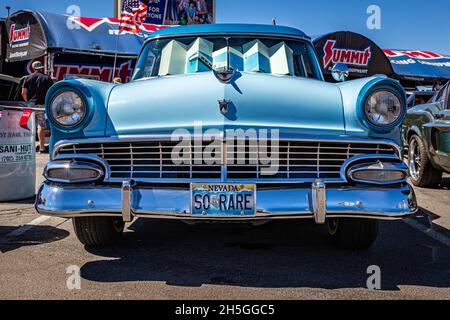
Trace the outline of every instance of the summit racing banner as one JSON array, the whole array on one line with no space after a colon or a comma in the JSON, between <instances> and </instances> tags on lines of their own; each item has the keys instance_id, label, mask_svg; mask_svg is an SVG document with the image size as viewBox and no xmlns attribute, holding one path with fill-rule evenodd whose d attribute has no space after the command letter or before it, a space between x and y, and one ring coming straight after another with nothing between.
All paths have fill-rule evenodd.
<instances>
[{"instance_id":1,"label":"summit racing banner","mask_svg":"<svg viewBox=\"0 0 450 320\"><path fill-rule=\"evenodd\" d=\"M344 63L356 66L359 66L368 68L369 62L372 55L371 47L369 46L363 50L341 49L335 47L337 42L336 40L327 40L323 48L324 52L323 60L323 64L325 68L329 66L332 62L333 64L340 63Z\"/></svg>"},{"instance_id":2,"label":"summit racing banner","mask_svg":"<svg viewBox=\"0 0 450 320\"><path fill-rule=\"evenodd\" d=\"M8 20L6 25L9 41L7 48L7 52L6 61L11 62L32 59L41 56L45 53L47 46L44 34L36 18L32 15L24 13L11 16Z\"/></svg>"},{"instance_id":3,"label":"summit racing banner","mask_svg":"<svg viewBox=\"0 0 450 320\"><path fill-rule=\"evenodd\" d=\"M428 51L411 51L389 50L384 50L385 55L387 56L394 69L395 73L401 76L423 78L433 78L450 79L450 57Z\"/></svg>"},{"instance_id":4,"label":"summit racing banner","mask_svg":"<svg viewBox=\"0 0 450 320\"><path fill-rule=\"evenodd\" d=\"M141 33L137 34L123 31L119 31L119 20L111 18L95 18L70 16L39 11L30 11L26 10L13 13L8 20L8 26L10 41L7 50L8 62L27 61L40 57L48 53L67 54L76 53L85 57L92 55L103 58L108 56L113 58L116 54L120 57L134 58L138 55L144 41L152 32L168 26L145 24L140 25Z\"/></svg>"},{"instance_id":5,"label":"summit racing banner","mask_svg":"<svg viewBox=\"0 0 450 320\"><path fill-rule=\"evenodd\" d=\"M107 82L111 82L114 77L119 77L123 83L130 82L136 59L118 59L115 72L113 74L113 68L114 62L113 58L104 58L100 64L97 57L87 56L81 59L76 55L60 55L55 60L53 67L53 75L57 82L58 81L73 78L82 78ZM30 74L34 72L31 64L35 61L43 62L45 60L45 56L31 60L26 64L26 74Z\"/></svg>"},{"instance_id":6,"label":"summit racing banner","mask_svg":"<svg viewBox=\"0 0 450 320\"><path fill-rule=\"evenodd\" d=\"M333 68L337 63L343 63L349 66L350 74L351 77L365 77L377 74L384 74L388 75L392 74L392 68L388 60L381 49L372 41L362 35L350 32L337 32L323 36L313 41L325 75L330 75Z\"/></svg>"}]
</instances>

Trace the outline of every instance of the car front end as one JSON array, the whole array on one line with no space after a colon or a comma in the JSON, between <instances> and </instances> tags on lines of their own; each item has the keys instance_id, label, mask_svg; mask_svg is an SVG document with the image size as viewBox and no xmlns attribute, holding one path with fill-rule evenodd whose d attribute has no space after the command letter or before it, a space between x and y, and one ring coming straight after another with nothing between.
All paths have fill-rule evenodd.
<instances>
[{"instance_id":1,"label":"car front end","mask_svg":"<svg viewBox=\"0 0 450 320\"><path fill-rule=\"evenodd\" d=\"M278 219L309 219L318 224L327 224L331 235L337 237L344 247L366 248L375 241L378 220L402 219L418 210L414 192L407 182L407 168L402 160L401 124L406 112L406 94L396 81L381 76L337 84L325 83L308 36L295 29L267 26L214 25L165 29L144 45L132 82L124 85L104 84L88 80L74 80L57 83L48 94L47 109L52 127L52 157L45 170L46 179L37 196L36 209L41 214L74 219L75 229L80 240L87 245L105 245L115 241L106 234L123 231L123 224L137 218L172 219L188 222L248 222L256 224Z\"/></svg>"}]
</instances>

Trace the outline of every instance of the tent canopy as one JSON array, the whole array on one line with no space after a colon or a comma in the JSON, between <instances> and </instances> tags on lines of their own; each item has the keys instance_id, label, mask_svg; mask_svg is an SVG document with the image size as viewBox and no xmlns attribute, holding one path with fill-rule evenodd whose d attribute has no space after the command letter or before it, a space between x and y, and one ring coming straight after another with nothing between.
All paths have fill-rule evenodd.
<instances>
[{"instance_id":1,"label":"tent canopy","mask_svg":"<svg viewBox=\"0 0 450 320\"><path fill-rule=\"evenodd\" d=\"M107 55L111 56L117 53L121 57L133 57L137 56L144 41L152 32L168 27L166 26L146 24L142 25L140 35L127 32L119 31L119 20L111 18L97 18L77 17L40 11L22 10L13 14L8 18L6 27L8 43L6 50L6 60L9 62L30 60L44 55L48 52L62 52ZM450 56L424 51L392 50L383 50L371 40L361 34L345 31L339 31L316 38L314 42L325 76L329 76L331 70L335 63L342 62L347 63L350 68L351 75L355 77L363 77L381 73L395 78L409 80L421 80L450 79ZM214 24L208 28L215 28Z\"/></svg>"},{"instance_id":2,"label":"tent canopy","mask_svg":"<svg viewBox=\"0 0 450 320\"><path fill-rule=\"evenodd\" d=\"M376 74L384 74L402 81L411 82L423 81L431 83L439 79L450 79L450 56L448 56L427 51L391 50L383 50L376 44L365 36L357 33L346 31L339 31L315 38L314 43L325 75L328 79L332 68L337 62L346 63L350 69L350 75L354 78L369 76Z\"/></svg>"},{"instance_id":3,"label":"tent canopy","mask_svg":"<svg viewBox=\"0 0 450 320\"><path fill-rule=\"evenodd\" d=\"M406 78L431 79L450 79L450 56L447 56L428 51L389 50L383 50L390 62L396 75Z\"/></svg>"},{"instance_id":4,"label":"tent canopy","mask_svg":"<svg viewBox=\"0 0 450 320\"><path fill-rule=\"evenodd\" d=\"M77 17L38 11L22 10L11 15L8 20L9 41L7 61L20 61L27 60L41 56L48 51L63 51L112 55L116 53L122 56L137 56L144 41L151 33L165 26L146 24L142 25L140 35L122 31L118 32L119 20L111 18L95 18Z\"/></svg>"},{"instance_id":5,"label":"tent canopy","mask_svg":"<svg viewBox=\"0 0 450 320\"><path fill-rule=\"evenodd\" d=\"M382 74L391 75L393 71L390 63L379 46L371 40L363 35L347 31L340 31L328 34L317 38L313 41L325 76L327 80L331 80L331 71L335 64L340 63L348 64L351 77L356 78L371 76L377 74Z\"/></svg>"}]
</instances>

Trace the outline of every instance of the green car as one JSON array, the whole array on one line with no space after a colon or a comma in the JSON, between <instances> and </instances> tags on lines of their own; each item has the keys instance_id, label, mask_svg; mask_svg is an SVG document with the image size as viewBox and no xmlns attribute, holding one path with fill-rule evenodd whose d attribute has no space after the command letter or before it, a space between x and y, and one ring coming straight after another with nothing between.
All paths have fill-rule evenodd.
<instances>
[{"instance_id":1,"label":"green car","mask_svg":"<svg viewBox=\"0 0 450 320\"><path fill-rule=\"evenodd\" d=\"M404 138L408 147L408 165L411 177L411 181L415 186L422 187L431 187L436 186L441 182L443 173L450 173L450 81L440 90L434 96L431 103L415 106L408 110L404 123Z\"/></svg>"}]
</instances>

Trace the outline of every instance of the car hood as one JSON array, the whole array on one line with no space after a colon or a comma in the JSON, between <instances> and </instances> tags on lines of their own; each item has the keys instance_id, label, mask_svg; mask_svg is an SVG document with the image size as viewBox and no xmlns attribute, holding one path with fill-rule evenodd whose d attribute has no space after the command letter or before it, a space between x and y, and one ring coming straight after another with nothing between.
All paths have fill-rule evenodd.
<instances>
[{"instance_id":1,"label":"car hood","mask_svg":"<svg viewBox=\"0 0 450 320\"><path fill-rule=\"evenodd\" d=\"M115 87L111 92L108 105L106 135L137 135L157 133L169 133L178 128L182 128L192 131L195 125L202 125L203 129L216 128L222 130L237 128L275 128L281 131L299 134L321 134L340 135L345 133L343 106L341 92L335 85L315 80L263 74L238 73L232 83L228 84L221 83L212 72L146 79ZM218 101L229 101L228 112L221 113Z\"/></svg>"}]
</instances>

